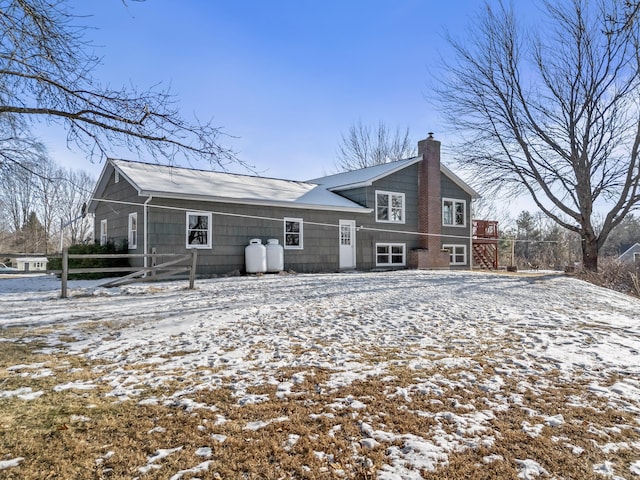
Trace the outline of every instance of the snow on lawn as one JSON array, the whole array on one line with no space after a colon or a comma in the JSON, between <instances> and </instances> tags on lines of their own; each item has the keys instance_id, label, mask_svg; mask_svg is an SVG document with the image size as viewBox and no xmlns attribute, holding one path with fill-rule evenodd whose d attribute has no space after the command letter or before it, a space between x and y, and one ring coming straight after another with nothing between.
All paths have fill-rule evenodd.
<instances>
[{"instance_id":1,"label":"snow on lawn","mask_svg":"<svg viewBox=\"0 0 640 480\"><path fill-rule=\"evenodd\" d=\"M317 389L326 392L375 376L382 377L399 363L413 371L431 371L434 366L459 371L454 379L445 376L422 378L420 383L399 388L388 394L389 400L409 403L422 392L437 392L445 387L479 388L488 399L483 409L459 402L446 411L432 415L435 426L428 436L413 432L397 433L374 428L364 419L358 419L363 437L359 444L365 451L381 443L388 444L386 465L377 473L379 479L420 479L420 468L430 472L447 463L450 454L466 448L491 447L498 433L490 425L495 414L522 403L523 394L543 390L546 372L557 371L564 380L586 382L590 392L636 418L636 424L619 427L640 429L640 301L563 275L512 276L465 272L402 271L398 272L314 275L289 275L223 278L197 281L195 291L184 290L186 281L138 284L108 290L96 286L98 282L70 282L70 299L59 299L59 283L54 277L0 279L0 327L27 327L46 332L46 351L79 354L100 362L102 386L109 385L109 395L119 400L180 406L186 409L216 408L193 400L198 391L218 386L232 387L238 406L268 401L268 396L250 393L258 385L277 384L277 398L287 398L315 367L332 373ZM523 421L523 431L534 438L544 429L562 428L563 415L541 416L532 411L530 421ZM167 397L138 398L143 389L170 385L175 379L194 376L198 379ZM516 459L520 479L554 475L533 459ZM332 398L327 412L352 411L355 418L364 404L357 398ZM592 470L610 476L638 476L638 461L622 472L603 459ZM50 375L47 365L16 365L11 372L22 375ZM160 467L156 462L179 447L169 446L138 467L141 472ZM36 398L44 392L0 391L0 397ZM55 385L56 391L67 389L83 390L97 388L93 382ZM473 359L481 354L493 362L491 375L479 375L486 368ZM248 424L246 430L276 422L287 423L287 416ZM372 361L370 352L396 351L396 357ZM291 378L274 378L273 373L283 368L296 368ZM505 391L506 382L520 379L519 393ZM626 447L640 456L640 443L631 441ZM2 468L20 468L18 459L6 461ZM192 473L207 470L209 461L193 466ZM499 454L485 457L486 464L503 461ZM565 442L569 452L579 455L582 449ZM457 428L455 435L442 428L444 422ZM535 375L541 379L535 385L525 380Z\"/></svg>"}]
</instances>

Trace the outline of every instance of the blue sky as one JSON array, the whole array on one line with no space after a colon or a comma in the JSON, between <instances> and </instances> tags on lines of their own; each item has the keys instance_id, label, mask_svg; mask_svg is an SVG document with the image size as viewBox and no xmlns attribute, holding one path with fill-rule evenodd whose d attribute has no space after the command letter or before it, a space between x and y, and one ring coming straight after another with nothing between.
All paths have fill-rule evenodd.
<instances>
[{"instance_id":1,"label":"blue sky","mask_svg":"<svg viewBox=\"0 0 640 480\"><path fill-rule=\"evenodd\" d=\"M91 28L85 33L103 62L96 71L97 78L114 86L130 83L142 88L160 83L176 93L184 116L211 119L233 137L223 142L237 151L239 157L266 176L303 180L333 172L340 133L359 120L366 124L382 121L389 126L407 127L416 141L432 130L443 142L443 156L448 156L444 127L430 102L429 70L446 51L444 31L460 32L483 4L478 0L435 2L423 0L316 1L272 0L171 1L167 0L87 2L83 0L71 0L74 13L89 16L80 20ZM42 136L56 162L89 170L97 175L102 166L88 164L81 152L66 150L64 132L42 126L34 130ZM125 151L112 154L130 159Z\"/></svg>"}]
</instances>

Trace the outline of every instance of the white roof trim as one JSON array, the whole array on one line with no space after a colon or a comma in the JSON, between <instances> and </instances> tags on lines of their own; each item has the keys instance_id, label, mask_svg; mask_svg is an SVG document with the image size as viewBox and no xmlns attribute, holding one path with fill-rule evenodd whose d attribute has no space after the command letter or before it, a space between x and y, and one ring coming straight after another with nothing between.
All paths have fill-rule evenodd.
<instances>
[{"instance_id":1,"label":"white roof trim","mask_svg":"<svg viewBox=\"0 0 640 480\"><path fill-rule=\"evenodd\" d=\"M640 243L637 242L632 245L624 252L619 255L619 257L621 257L629 253L638 246L640 246Z\"/></svg>"},{"instance_id":2,"label":"white roof trim","mask_svg":"<svg viewBox=\"0 0 640 480\"><path fill-rule=\"evenodd\" d=\"M325 210L338 211L357 213L371 213L374 209L363 207L328 206L316 204L276 201L256 200L248 198L243 199L223 197L194 195L186 194L168 194L165 192L143 191L139 191L139 196L152 196L153 198L174 199L207 202L224 203L263 206L283 207L297 209ZM153 206L153 202L149 205Z\"/></svg>"}]
</instances>

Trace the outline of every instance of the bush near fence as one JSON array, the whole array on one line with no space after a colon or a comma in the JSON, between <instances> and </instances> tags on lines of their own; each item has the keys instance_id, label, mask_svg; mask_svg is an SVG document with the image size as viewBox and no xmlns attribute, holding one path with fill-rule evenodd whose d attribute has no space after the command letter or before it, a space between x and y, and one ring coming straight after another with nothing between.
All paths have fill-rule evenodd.
<instances>
[{"instance_id":1,"label":"bush near fence","mask_svg":"<svg viewBox=\"0 0 640 480\"><path fill-rule=\"evenodd\" d=\"M95 244L81 244L70 246L68 249L69 254L125 254L129 253L127 243L120 243L109 242L103 245ZM98 259L69 259L69 269L82 268L91 268L126 267L130 266L129 259L125 258L100 258ZM90 273L81 273L69 274L68 279L98 279L102 278L126 275L128 272L117 273L107 272L94 272ZM49 258L48 266L49 270L62 271L62 257ZM60 276L60 272L56 275Z\"/></svg>"}]
</instances>

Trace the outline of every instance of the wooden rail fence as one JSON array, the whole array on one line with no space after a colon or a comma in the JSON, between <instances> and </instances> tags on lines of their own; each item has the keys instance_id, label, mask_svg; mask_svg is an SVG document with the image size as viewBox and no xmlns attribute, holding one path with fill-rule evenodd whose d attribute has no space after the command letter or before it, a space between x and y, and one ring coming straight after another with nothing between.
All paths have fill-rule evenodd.
<instances>
[{"instance_id":1,"label":"wooden rail fence","mask_svg":"<svg viewBox=\"0 0 640 480\"><path fill-rule=\"evenodd\" d=\"M197 250L193 250L188 254L159 254L155 253L147 254L69 254L67 249L63 249L62 258L61 283L61 298L67 298L68 292L68 274L89 273L112 273L133 272L125 276L110 280L99 286L112 287L132 283L164 279L182 272L189 272L189 289L194 289L197 260ZM151 259L151 266L145 267L95 267L69 268L69 259L105 259L128 258L146 258ZM157 257L165 258L169 257L173 259L156 265ZM178 265L187 261L188 265Z\"/></svg>"}]
</instances>

